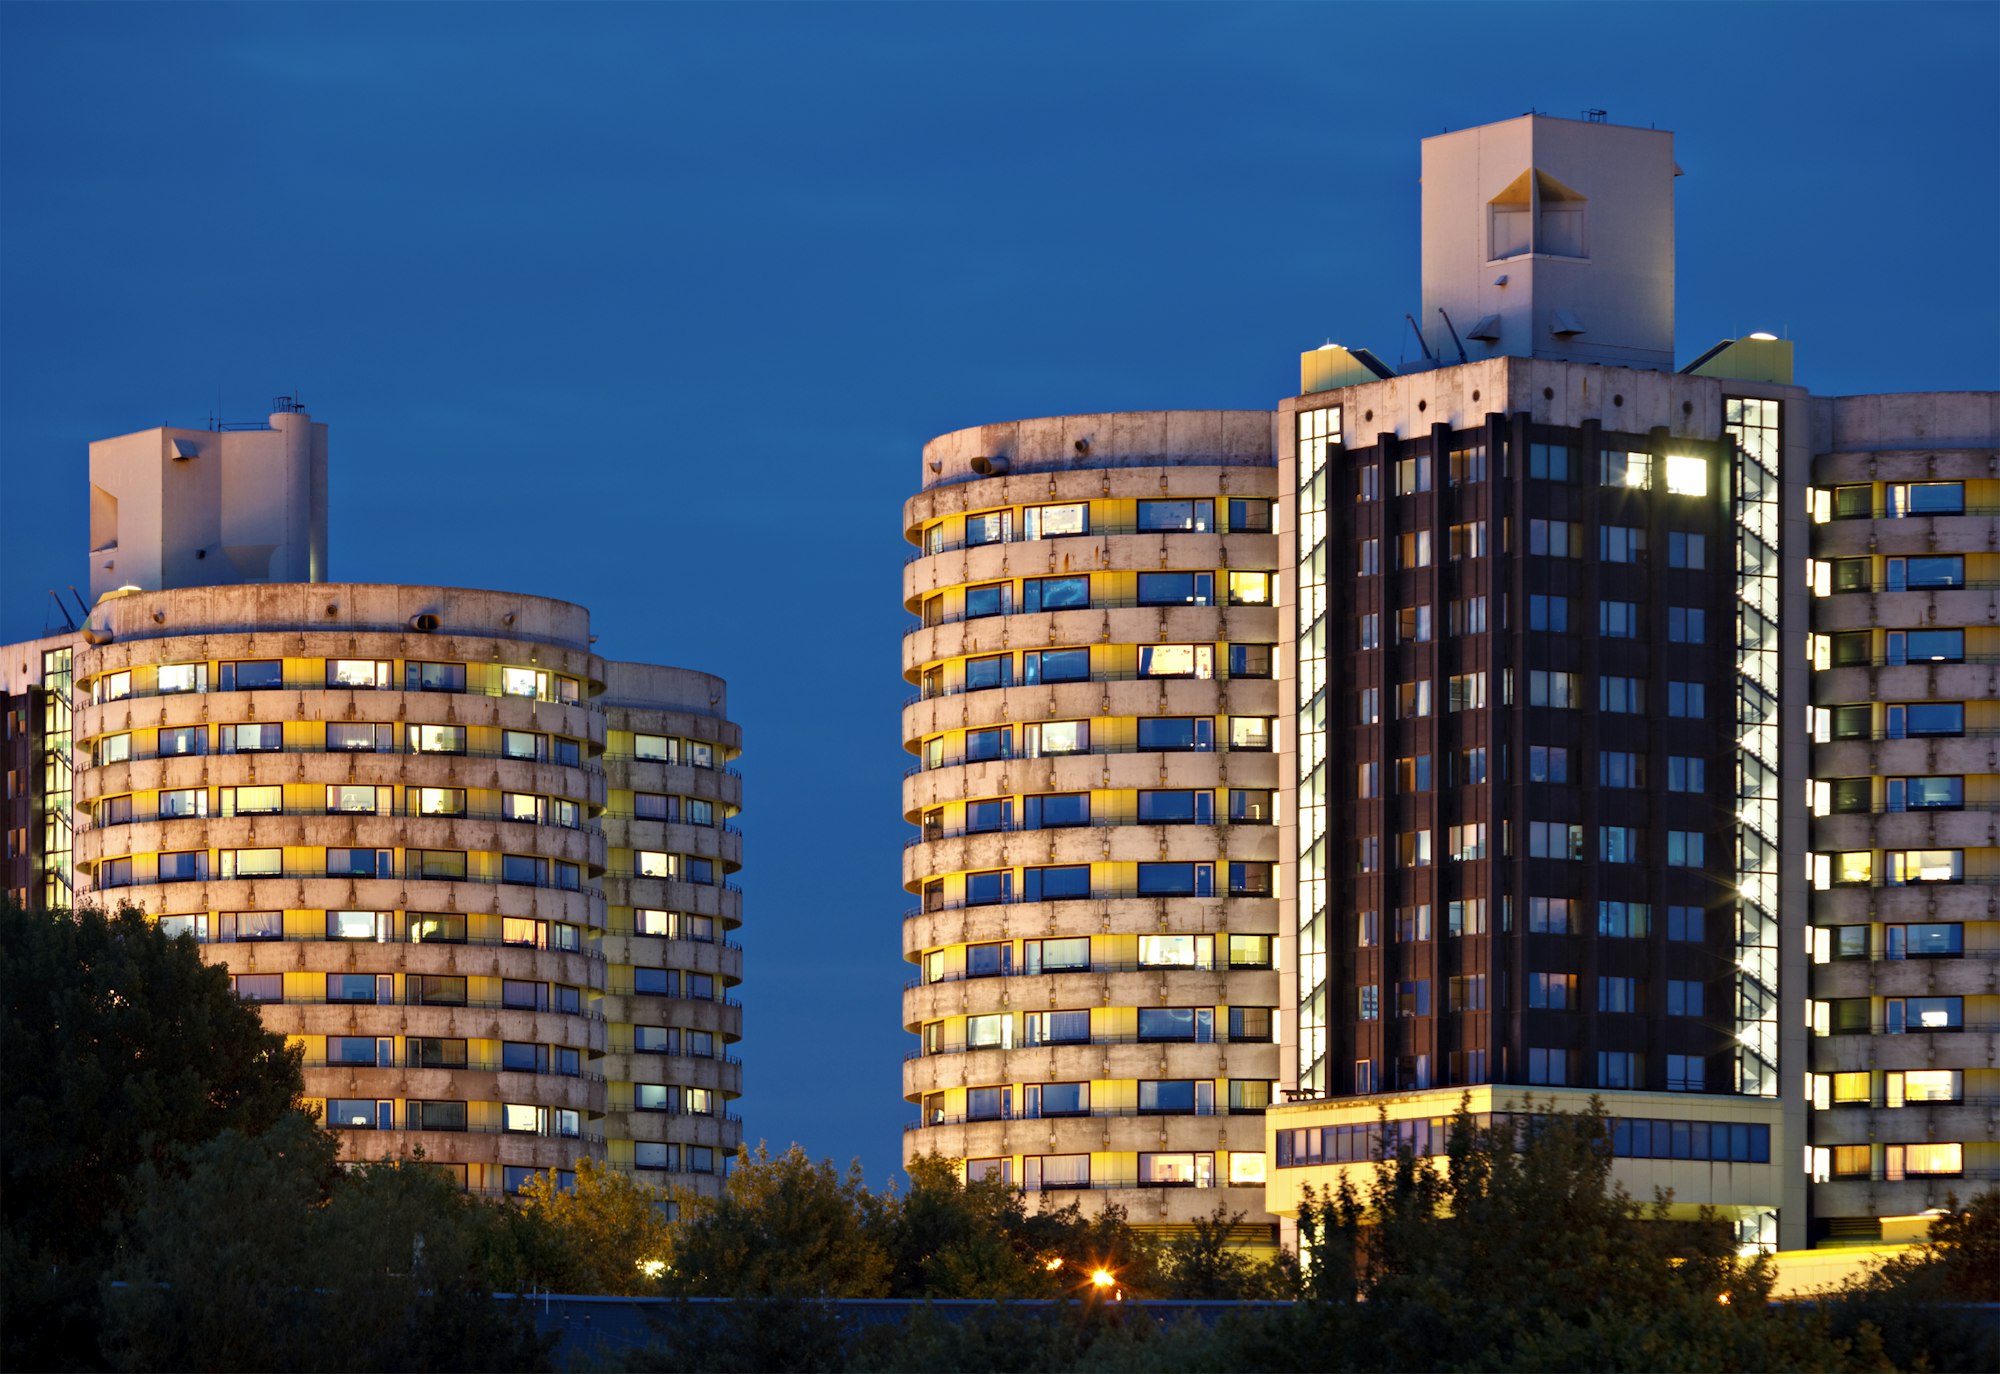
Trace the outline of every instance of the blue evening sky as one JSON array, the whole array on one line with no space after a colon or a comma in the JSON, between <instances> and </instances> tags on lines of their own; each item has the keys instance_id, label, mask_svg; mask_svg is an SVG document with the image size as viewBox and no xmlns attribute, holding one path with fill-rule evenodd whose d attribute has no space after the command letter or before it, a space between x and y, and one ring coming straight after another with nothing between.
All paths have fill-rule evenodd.
<instances>
[{"instance_id":1,"label":"blue evening sky","mask_svg":"<svg viewBox=\"0 0 2000 1374\"><path fill-rule=\"evenodd\" d=\"M1119 5L50 5L0 4L0 641L42 633L48 586L84 582L87 441L150 426L257 417L292 388L330 429L334 577L520 589L588 604L605 653L721 672L746 735L745 1121L749 1136L862 1163L877 1184L900 1162L901 984L900 512L928 436L983 421L1092 410L1269 406L1296 386L1296 352L1331 338L1398 359L1417 300L1418 138L1535 109L1574 118L1585 107L1678 131L1679 356L1758 328L1796 337L1801 380L1823 393L2000 386L2000 8L1991 4Z\"/></svg>"}]
</instances>

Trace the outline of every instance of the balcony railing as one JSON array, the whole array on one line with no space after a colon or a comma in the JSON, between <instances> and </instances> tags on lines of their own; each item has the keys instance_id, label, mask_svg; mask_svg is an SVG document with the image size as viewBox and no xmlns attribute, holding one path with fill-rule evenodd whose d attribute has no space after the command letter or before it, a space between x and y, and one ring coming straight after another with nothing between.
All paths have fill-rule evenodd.
<instances>
[{"instance_id":1,"label":"balcony railing","mask_svg":"<svg viewBox=\"0 0 2000 1374\"><path fill-rule=\"evenodd\" d=\"M279 749L205 750L186 752L133 751L121 758L90 764L94 768L106 768L121 763L155 761L161 759L192 759L216 757L273 757L311 755L502 760L519 763L551 765L566 768L592 776L603 776L603 768L599 762L564 763L548 758L530 758L497 750L387 750L288 744Z\"/></svg>"},{"instance_id":2,"label":"balcony railing","mask_svg":"<svg viewBox=\"0 0 2000 1374\"><path fill-rule=\"evenodd\" d=\"M925 1058L995 1050L1006 1052L1018 1052L1077 1047L1148 1045L1166 1046L1185 1045L1275 1044L1273 1037L1232 1037L1225 1034L1213 1034L1202 1038L1128 1035L1095 1035L1083 1038L1006 1045L951 1043L930 1050L920 1049L906 1053L905 1063Z\"/></svg>"},{"instance_id":3,"label":"balcony railing","mask_svg":"<svg viewBox=\"0 0 2000 1374\"><path fill-rule=\"evenodd\" d=\"M1272 890L1230 890L1225 888L1209 892L1172 892L1144 891L1134 888L1095 888L1090 892L1073 896L1041 897L1010 896L990 900L968 901L964 900L931 902L904 910L903 920L907 921L922 915L987 907L1034 905L1046 902L1075 902L1137 899L1156 900L1248 900L1271 899L1277 894ZM1228 862L1223 860L1201 862Z\"/></svg>"},{"instance_id":4,"label":"balcony railing","mask_svg":"<svg viewBox=\"0 0 2000 1374\"><path fill-rule=\"evenodd\" d=\"M1222 671L1208 676L1143 674L1135 670L1094 670L1085 676L1033 682L1018 681L1003 685L970 687L959 684L907 696L902 704L905 709L922 701L950 697L972 692L1027 688L1039 690L1077 683L1101 683L1139 681L1159 682L1196 681L1212 682L1235 681L1273 681L1272 674L1232 675Z\"/></svg>"},{"instance_id":5,"label":"balcony railing","mask_svg":"<svg viewBox=\"0 0 2000 1374\"><path fill-rule=\"evenodd\" d=\"M905 849L932 842L988 834L1028 833L1061 830L1085 830L1106 827L1159 826L1183 827L1252 826L1266 827L1276 825L1273 819L1230 818L1202 820L1161 820L1132 817L1094 817L1074 824L1030 826L1010 822L1000 826L956 827L949 830L925 831L904 840Z\"/></svg>"},{"instance_id":6,"label":"balcony railing","mask_svg":"<svg viewBox=\"0 0 2000 1374\"><path fill-rule=\"evenodd\" d=\"M1272 754L1270 746L1234 746L1224 743L1199 746L1177 747L1142 746L1134 743L1094 745L1088 748L1064 751L1045 751L1036 754L1018 753L1011 749L995 754L969 758L964 751L944 756L936 763L927 765L921 762L905 769L905 777L912 777L924 772L985 762L1047 762L1065 758L1138 754L1206 754L1219 753Z\"/></svg>"},{"instance_id":7,"label":"balcony railing","mask_svg":"<svg viewBox=\"0 0 2000 1374\"><path fill-rule=\"evenodd\" d=\"M1212 596L1203 600L1144 600L1134 597L1102 597L1093 595L1084 604L1047 606L1031 609L1012 603L1006 610L969 615L961 611L932 618L906 628L903 636L907 639L925 630L983 619L997 619L1022 615L1082 613L1119 609L1173 609L1190 608L1214 610L1235 608L1252 609L1272 609L1274 604L1268 601L1250 602L1224 602ZM1237 568L1228 571L1273 571Z\"/></svg>"},{"instance_id":8,"label":"balcony railing","mask_svg":"<svg viewBox=\"0 0 2000 1374\"><path fill-rule=\"evenodd\" d=\"M1188 973L1268 972L1276 968L1272 963L1252 964L1143 964L1136 961L1094 960L1082 966L1045 967L1031 971L1021 968L1012 968L996 973L953 973L934 979L914 978L905 982L906 992L924 986L1001 978L1089 975L1136 972L1165 974Z\"/></svg>"},{"instance_id":9,"label":"balcony railing","mask_svg":"<svg viewBox=\"0 0 2000 1374\"><path fill-rule=\"evenodd\" d=\"M951 1115L905 1123L903 1130L907 1133L935 1127L1009 1121L1107 1119L1142 1117L1202 1117L1264 1115L1265 1107L1240 1107L1213 1104L1204 1108L1176 1109L1143 1109L1135 1107L1100 1109L1073 1112L1043 1111L1037 1113L1013 1112L996 1115Z\"/></svg>"}]
</instances>

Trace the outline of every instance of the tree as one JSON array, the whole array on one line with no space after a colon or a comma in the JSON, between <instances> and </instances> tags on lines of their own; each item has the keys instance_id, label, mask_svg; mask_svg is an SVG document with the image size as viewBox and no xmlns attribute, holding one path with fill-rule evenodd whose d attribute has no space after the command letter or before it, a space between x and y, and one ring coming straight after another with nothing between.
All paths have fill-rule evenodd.
<instances>
[{"instance_id":1,"label":"tree","mask_svg":"<svg viewBox=\"0 0 2000 1374\"><path fill-rule=\"evenodd\" d=\"M741 1152L719 1198L680 1195L680 1217L673 1227L671 1264L664 1279L667 1292L693 1296L816 1298L885 1297L891 1264L883 1240L886 1206L864 1186L858 1162L842 1176L828 1160L814 1164L797 1144L774 1158L761 1144L754 1156Z\"/></svg>"},{"instance_id":2,"label":"tree","mask_svg":"<svg viewBox=\"0 0 2000 1374\"><path fill-rule=\"evenodd\" d=\"M36 911L0 906L0 1180L0 1259L9 1292L3 1356L12 1367L62 1367L94 1350L96 1284L127 1184L145 1164L167 1169L183 1150L228 1130L255 1136L295 1109L303 1086L298 1054L234 996L225 969L203 964L191 938L168 939L136 911Z\"/></svg>"},{"instance_id":3,"label":"tree","mask_svg":"<svg viewBox=\"0 0 2000 1374\"><path fill-rule=\"evenodd\" d=\"M577 1160L574 1187L562 1189L553 1171L538 1174L524 1190L519 1209L528 1227L539 1228L538 1257L525 1266L528 1274L541 1287L567 1292L639 1296L658 1293L661 1269L673 1258L673 1229L667 1217L667 1193L636 1182L607 1165L585 1158Z\"/></svg>"},{"instance_id":4,"label":"tree","mask_svg":"<svg viewBox=\"0 0 2000 1374\"><path fill-rule=\"evenodd\" d=\"M466 1196L443 1170L420 1162L384 1162L341 1171L333 1137L296 1114L257 1138L229 1131L187 1150L177 1169L143 1165L134 1190L133 1209L105 1290L103 1348L116 1367L128 1369L286 1370L515 1369L542 1367L548 1352L525 1309L504 1307L493 1300L486 1264L489 1231L503 1224L500 1209Z\"/></svg>"},{"instance_id":5,"label":"tree","mask_svg":"<svg viewBox=\"0 0 2000 1374\"><path fill-rule=\"evenodd\" d=\"M1608 1129L1600 1104L1575 1114L1528 1107L1481 1126L1462 1108L1454 1119L1445 1171L1404 1148L1381 1156L1367 1185L1301 1208L1301 1234L1314 1240L1313 1265L1331 1272L1311 1282L1303 1322L1334 1323L1347 1333L1338 1345L1358 1367L1637 1370L1879 1367L1879 1353L1864 1340L1838 1342L1817 1311L1769 1304L1773 1276L1763 1258L1741 1259L1728 1228L1706 1212L1694 1220L1671 1219L1667 1197L1642 1208L1611 1181Z\"/></svg>"}]
</instances>

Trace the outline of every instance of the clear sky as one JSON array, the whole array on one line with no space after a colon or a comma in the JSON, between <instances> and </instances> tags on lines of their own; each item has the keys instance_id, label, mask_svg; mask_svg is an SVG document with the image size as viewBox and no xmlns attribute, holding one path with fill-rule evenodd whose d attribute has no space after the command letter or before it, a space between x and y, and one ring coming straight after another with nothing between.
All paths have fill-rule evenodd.
<instances>
[{"instance_id":1,"label":"clear sky","mask_svg":"<svg viewBox=\"0 0 2000 1374\"><path fill-rule=\"evenodd\" d=\"M901 963L900 516L926 437L982 421L1093 410L1270 406L1296 386L1296 352L1330 338L1398 360L1417 304L1418 139L1534 109L1677 131L1680 359L1757 328L1797 338L1800 379L1821 393L2000 387L2000 5L1968 4L1143 5L0 5L0 641L43 633L48 587L85 582L87 441L157 425L254 418L292 389L330 430L334 578L509 588L588 604L603 653L723 673L745 735L746 1132L863 1165L877 1184L900 1162Z\"/></svg>"}]
</instances>

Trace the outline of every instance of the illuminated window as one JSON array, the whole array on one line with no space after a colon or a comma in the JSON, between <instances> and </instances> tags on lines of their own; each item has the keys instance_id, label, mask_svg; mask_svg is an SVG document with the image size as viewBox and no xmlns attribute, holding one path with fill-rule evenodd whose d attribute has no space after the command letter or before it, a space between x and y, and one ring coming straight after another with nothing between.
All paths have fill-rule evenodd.
<instances>
[{"instance_id":1,"label":"illuminated window","mask_svg":"<svg viewBox=\"0 0 2000 1374\"><path fill-rule=\"evenodd\" d=\"M1665 485L1668 492L1681 495L1706 496L1708 489L1708 464L1705 458L1693 456L1670 455L1665 458Z\"/></svg>"}]
</instances>

